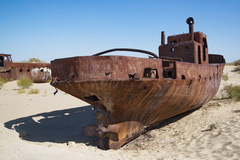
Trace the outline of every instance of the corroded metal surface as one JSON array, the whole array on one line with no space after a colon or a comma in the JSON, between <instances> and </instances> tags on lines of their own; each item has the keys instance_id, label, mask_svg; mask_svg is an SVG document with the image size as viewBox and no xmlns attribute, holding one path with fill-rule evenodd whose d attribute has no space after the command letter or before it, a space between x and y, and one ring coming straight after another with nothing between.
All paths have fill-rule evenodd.
<instances>
[{"instance_id":1,"label":"corroded metal surface","mask_svg":"<svg viewBox=\"0 0 240 160\"><path fill-rule=\"evenodd\" d=\"M12 62L11 55L9 54L0 54L0 78L11 80L16 80L23 77L27 77L33 80L33 82L39 83L44 82L45 82L51 79L51 75L50 64L48 63L16 63Z\"/></svg>"},{"instance_id":2,"label":"corroded metal surface","mask_svg":"<svg viewBox=\"0 0 240 160\"><path fill-rule=\"evenodd\" d=\"M98 126L89 125L84 128L84 134L99 136L99 145L101 148L108 147L112 149L117 149L126 143L160 123L168 118L199 107L211 100L216 93L219 87L225 62L223 56L219 55L208 55L208 51L206 37L202 32L193 32L193 18L186 21L191 24L190 33L167 37L169 42L165 45L165 35L162 31L162 43L159 49L159 58L155 56L150 58L142 58L122 56L88 56L58 59L51 62L51 66L53 79L51 85L89 103L95 107L100 109L106 113L98 112L96 116ZM107 137L109 140L106 147L102 140ZM106 51L115 51L115 49Z\"/></svg>"}]
</instances>

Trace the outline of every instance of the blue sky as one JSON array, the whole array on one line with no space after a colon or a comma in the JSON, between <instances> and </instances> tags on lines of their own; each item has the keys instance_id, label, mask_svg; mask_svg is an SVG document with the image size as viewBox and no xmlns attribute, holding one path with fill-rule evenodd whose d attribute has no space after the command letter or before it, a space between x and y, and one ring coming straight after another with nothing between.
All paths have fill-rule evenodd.
<instances>
[{"instance_id":1,"label":"blue sky","mask_svg":"<svg viewBox=\"0 0 240 160\"><path fill-rule=\"evenodd\" d=\"M203 0L199 1L189 0L173 0L169 1L157 0L0 0L0 53L7 53L12 54L13 61L22 61L34 57L49 62L53 59L76 56L87 56L105 50L120 47L137 48L151 51L157 54L161 39L161 31L165 31L166 36L188 32L188 27L185 20L190 16L195 18L195 31L200 31L205 33L208 39L209 53L223 54L227 62L230 62L240 58L239 54L240 38L240 0Z\"/></svg>"}]
</instances>

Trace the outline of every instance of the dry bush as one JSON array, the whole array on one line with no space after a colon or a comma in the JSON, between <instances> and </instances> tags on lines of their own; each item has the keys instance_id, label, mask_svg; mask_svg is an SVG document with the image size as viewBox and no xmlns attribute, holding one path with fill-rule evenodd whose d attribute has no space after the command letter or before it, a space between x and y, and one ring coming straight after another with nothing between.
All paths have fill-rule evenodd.
<instances>
[{"instance_id":1,"label":"dry bush","mask_svg":"<svg viewBox=\"0 0 240 160\"><path fill-rule=\"evenodd\" d=\"M216 124L213 123L209 125L209 128L210 130L217 129Z\"/></svg>"},{"instance_id":2,"label":"dry bush","mask_svg":"<svg viewBox=\"0 0 240 160\"><path fill-rule=\"evenodd\" d=\"M228 74L223 74L222 77L223 80L225 81L229 80Z\"/></svg>"},{"instance_id":3,"label":"dry bush","mask_svg":"<svg viewBox=\"0 0 240 160\"><path fill-rule=\"evenodd\" d=\"M240 65L240 59L237 60L229 63L227 63L227 65L236 66Z\"/></svg>"},{"instance_id":4,"label":"dry bush","mask_svg":"<svg viewBox=\"0 0 240 160\"><path fill-rule=\"evenodd\" d=\"M45 63L45 62L37 58L33 58L35 57L31 58L30 59L26 61L21 61L24 63Z\"/></svg>"},{"instance_id":5,"label":"dry bush","mask_svg":"<svg viewBox=\"0 0 240 160\"><path fill-rule=\"evenodd\" d=\"M232 63L236 66L239 66L240 64L240 59L237 60Z\"/></svg>"},{"instance_id":6,"label":"dry bush","mask_svg":"<svg viewBox=\"0 0 240 160\"><path fill-rule=\"evenodd\" d=\"M232 86L234 85L227 85L222 89L225 90L229 97L230 98L236 101L240 101L240 85Z\"/></svg>"},{"instance_id":7,"label":"dry bush","mask_svg":"<svg viewBox=\"0 0 240 160\"><path fill-rule=\"evenodd\" d=\"M233 72L238 72L239 74L240 70L240 66L236 66L233 70Z\"/></svg>"},{"instance_id":8,"label":"dry bush","mask_svg":"<svg viewBox=\"0 0 240 160\"><path fill-rule=\"evenodd\" d=\"M26 88L29 88L33 83L33 81L29 78L22 78L18 80L17 83L18 86L24 88L22 89Z\"/></svg>"},{"instance_id":9,"label":"dry bush","mask_svg":"<svg viewBox=\"0 0 240 160\"><path fill-rule=\"evenodd\" d=\"M25 89L21 89L17 91L19 92L17 93L21 94L26 93L26 90Z\"/></svg>"},{"instance_id":10,"label":"dry bush","mask_svg":"<svg viewBox=\"0 0 240 160\"><path fill-rule=\"evenodd\" d=\"M4 84L5 83L9 81L6 79L0 78L0 90Z\"/></svg>"},{"instance_id":11,"label":"dry bush","mask_svg":"<svg viewBox=\"0 0 240 160\"><path fill-rule=\"evenodd\" d=\"M36 94L40 93L39 89L30 89L28 92L28 94Z\"/></svg>"}]
</instances>

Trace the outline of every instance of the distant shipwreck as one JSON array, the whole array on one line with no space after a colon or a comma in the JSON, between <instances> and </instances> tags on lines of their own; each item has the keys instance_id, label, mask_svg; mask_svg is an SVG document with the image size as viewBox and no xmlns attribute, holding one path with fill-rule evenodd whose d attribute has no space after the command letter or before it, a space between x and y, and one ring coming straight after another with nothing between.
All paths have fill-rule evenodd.
<instances>
[{"instance_id":1,"label":"distant shipwreck","mask_svg":"<svg viewBox=\"0 0 240 160\"><path fill-rule=\"evenodd\" d=\"M38 83L43 83L49 81L47 80L51 80L51 75L50 64L48 63L31 63L17 62L13 62L10 54L6 54L0 53L0 78L6 79L9 80L16 80L25 77L30 78L33 82Z\"/></svg>"},{"instance_id":2,"label":"distant shipwreck","mask_svg":"<svg viewBox=\"0 0 240 160\"><path fill-rule=\"evenodd\" d=\"M159 47L159 56L151 52L137 49L120 48L108 50L91 56L83 56L52 60L51 65L52 75L53 79L51 85L80 99L105 112L96 111L97 126L91 125L85 127L83 131L86 136L99 136L98 146L102 148L118 149L128 142L167 119L184 112L198 108L212 99L218 90L225 62L223 55L208 54L208 48L206 35L201 32L194 32L194 19L191 17L186 20L189 27L189 33L169 36L167 40L167 44L165 44L165 35L162 31L161 45ZM123 56L99 56L112 51L129 51L145 53L151 56L148 58L142 58Z\"/></svg>"}]
</instances>

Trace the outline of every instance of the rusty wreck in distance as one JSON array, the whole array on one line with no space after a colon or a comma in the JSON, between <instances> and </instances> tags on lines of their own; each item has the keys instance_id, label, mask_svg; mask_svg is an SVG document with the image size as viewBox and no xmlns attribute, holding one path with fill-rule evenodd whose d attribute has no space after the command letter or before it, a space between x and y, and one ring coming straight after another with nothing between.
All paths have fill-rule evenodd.
<instances>
[{"instance_id":1,"label":"rusty wreck in distance","mask_svg":"<svg viewBox=\"0 0 240 160\"><path fill-rule=\"evenodd\" d=\"M30 78L33 82L37 83L41 83L46 82L49 80L51 80L51 75L50 64L48 63L32 63L18 62L14 62L12 61L11 54L4 54L0 53L0 78L10 80L16 80L25 77Z\"/></svg>"},{"instance_id":2,"label":"rusty wreck in distance","mask_svg":"<svg viewBox=\"0 0 240 160\"><path fill-rule=\"evenodd\" d=\"M97 126L92 125L86 126L83 130L83 134L87 136L99 136L98 146L102 148L118 149L125 144L148 130L156 126L165 120L176 115L198 108L212 99L217 92L220 84L225 62L223 55L208 54L208 47L206 35L201 32L194 32L194 19L191 17L186 20L189 27L189 33L169 36L167 40L167 44L165 44L165 35L162 31L162 41L159 47L159 56L151 52L137 49L120 48L108 50L91 56L83 56L52 60L51 65L52 75L53 79L51 85L80 99L88 103L101 110L96 112ZM144 53L150 55L150 58L142 58L123 56L99 56L112 51L128 51Z\"/></svg>"}]
</instances>

